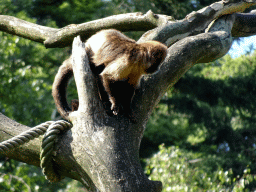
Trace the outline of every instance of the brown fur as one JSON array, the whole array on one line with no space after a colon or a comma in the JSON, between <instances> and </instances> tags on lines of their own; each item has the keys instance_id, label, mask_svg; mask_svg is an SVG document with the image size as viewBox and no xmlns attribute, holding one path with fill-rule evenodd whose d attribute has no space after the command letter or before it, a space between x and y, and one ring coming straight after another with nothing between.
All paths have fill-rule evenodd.
<instances>
[{"instance_id":1,"label":"brown fur","mask_svg":"<svg viewBox=\"0 0 256 192\"><path fill-rule=\"evenodd\" d=\"M100 93L104 95L103 91L106 92L111 104L111 109L114 115L116 115L121 111L129 113L130 111L130 105L135 89L139 87L141 75L155 72L160 64L166 56L167 52L167 47L161 43L154 41L150 41L143 43L137 43L132 39L128 38L119 31L112 29L107 30L103 30L97 33L87 40L86 45L86 49L91 67L92 71L100 78L102 86L100 86L102 89ZM66 98L66 93L67 83L73 73L67 71L72 70L70 59L64 62L65 67L62 66L55 78L53 86L53 95L57 108L62 116L66 118L70 109L67 105ZM68 67L65 65L71 65Z\"/></svg>"}]
</instances>

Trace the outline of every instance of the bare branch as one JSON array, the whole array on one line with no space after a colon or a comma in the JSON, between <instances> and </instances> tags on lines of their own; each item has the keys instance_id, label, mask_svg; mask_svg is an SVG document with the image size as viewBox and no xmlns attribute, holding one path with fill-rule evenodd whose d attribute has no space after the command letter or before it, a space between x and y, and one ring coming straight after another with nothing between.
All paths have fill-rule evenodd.
<instances>
[{"instance_id":1,"label":"bare branch","mask_svg":"<svg viewBox=\"0 0 256 192\"><path fill-rule=\"evenodd\" d=\"M0 15L0 30L4 31L11 34L20 36L37 42L44 43L47 48L60 47L65 47L71 45L74 37L81 35L83 41L96 32L102 29L113 28L123 31L143 31L157 28L144 34L140 41L151 40L157 40L168 45L168 46L187 36L198 34L204 31L212 21L223 15L230 14L243 11L247 8L255 4L256 0L253 0L249 2L242 1L238 2L231 2L223 1L217 2L196 12L192 12L191 14L187 15L185 19L179 21L173 22L170 16L155 14L151 11L149 11L145 14L139 13L131 13L112 16L97 20L81 24L72 24L60 29L56 29L42 26L9 16ZM238 18L238 25L234 25L240 27L245 25L253 30L253 24L248 24L242 23L246 18L239 15ZM246 32L238 33L234 31L235 36L244 35L251 33Z\"/></svg>"},{"instance_id":2,"label":"bare branch","mask_svg":"<svg viewBox=\"0 0 256 192\"><path fill-rule=\"evenodd\" d=\"M78 94L79 102L79 107L78 112L89 114L89 116L95 116L95 114L100 114L104 113L105 110L103 108L102 103L99 97L97 83L96 85L96 80L90 69L89 62L86 52L85 48L85 44L81 42L80 36L79 36L74 39L73 43L72 52L72 61L74 77L76 82ZM75 116L76 112L69 114L69 116L72 120L72 115Z\"/></svg>"},{"instance_id":3,"label":"bare branch","mask_svg":"<svg viewBox=\"0 0 256 192\"><path fill-rule=\"evenodd\" d=\"M59 30L57 29L56 29L39 25L29 22L10 16L4 15L0 15L0 30L6 32L10 34L16 35L34 41L42 43L48 38L54 34Z\"/></svg>"},{"instance_id":4,"label":"bare branch","mask_svg":"<svg viewBox=\"0 0 256 192\"><path fill-rule=\"evenodd\" d=\"M245 37L249 36L256 35L256 14L255 12L253 13L237 13L236 15L236 19L234 25L232 29L232 36L235 37Z\"/></svg>"},{"instance_id":5,"label":"bare branch","mask_svg":"<svg viewBox=\"0 0 256 192\"><path fill-rule=\"evenodd\" d=\"M243 12L247 8L251 6L255 5L256 1L255 0L248 2L243 1L232 3L234 2L229 2L221 1L214 3L209 6L202 9L196 12L193 12L187 15L185 19L178 21L174 22L170 22L164 26L160 26L157 28L152 30L145 33L139 41L156 40L166 44L168 46L169 46L181 39L185 38L185 37L198 34L204 31L208 26L211 22L224 15L232 14L238 12Z\"/></svg>"},{"instance_id":6,"label":"bare branch","mask_svg":"<svg viewBox=\"0 0 256 192\"><path fill-rule=\"evenodd\" d=\"M34 165L39 167L40 166L40 162L39 158L40 154L40 138L36 138L28 143L21 146L15 149L9 151L6 155L7 157L23 162ZM18 123L12 120L0 113L0 142L7 140L22 133L26 131L31 128L24 125Z\"/></svg>"},{"instance_id":7,"label":"bare branch","mask_svg":"<svg viewBox=\"0 0 256 192\"><path fill-rule=\"evenodd\" d=\"M143 117L144 115L147 116L152 110L154 106L165 92L167 88L171 87L182 77L185 72L191 68L194 64L198 63L209 62L217 59L223 56L227 53L230 48L232 44L232 40L231 31L233 23L235 19L235 15L227 15L229 16L224 16L216 21L210 28L208 33L205 33L185 38L172 45L168 50L168 54L164 62L160 68L159 72L151 76L145 77L145 81L138 93L136 93L135 97L135 101L139 103L140 108L136 110Z\"/></svg>"},{"instance_id":8,"label":"bare branch","mask_svg":"<svg viewBox=\"0 0 256 192\"><path fill-rule=\"evenodd\" d=\"M78 92L78 96L80 105L79 110L85 112L87 111L86 106L90 105L86 102L88 101L87 97L91 97L93 91L96 91L87 85L86 82L90 82L91 81L87 79L90 78L86 76L90 75L87 73L90 73L89 62L86 52L85 48L85 44L81 42L80 36L74 38L72 50L72 63L74 76L76 83Z\"/></svg>"},{"instance_id":9,"label":"bare branch","mask_svg":"<svg viewBox=\"0 0 256 192\"><path fill-rule=\"evenodd\" d=\"M104 29L113 28L117 29L121 31L143 31L155 28L155 27L163 25L167 23L171 18L171 17L163 15L159 15L155 14L151 11L149 11L145 14L139 13L131 13L116 15L93 21L77 25L73 24L68 26L61 29L54 35L45 41L45 45L47 48L58 47L64 47L71 44L73 40L73 38L79 35L82 37L82 41L86 39L98 31Z\"/></svg>"},{"instance_id":10,"label":"bare branch","mask_svg":"<svg viewBox=\"0 0 256 192\"><path fill-rule=\"evenodd\" d=\"M154 14L152 11L148 11L146 14L138 13L131 13L123 14L112 16L81 24L72 24L60 29L56 29L42 26L32 23L10 16L0 15L0 30L8 33L26 38L37 42L44 43L47 48L61 47L65 47L71 45L74 37L81 35L83 41L96 32L102 29L113 28L118 29L122 31L127 31L140 30L144 31L166 24L172 17L161 15Z\"/></svg>"}]
</instances>

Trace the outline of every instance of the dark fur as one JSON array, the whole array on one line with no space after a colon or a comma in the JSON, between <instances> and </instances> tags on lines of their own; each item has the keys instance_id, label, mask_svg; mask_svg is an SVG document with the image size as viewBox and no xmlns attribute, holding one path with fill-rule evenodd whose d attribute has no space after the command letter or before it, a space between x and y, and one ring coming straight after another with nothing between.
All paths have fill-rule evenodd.
<instances>
[{"instance_id":1,"label":"dark fur","mask_svg":"<svg viewBox=\"0 0 256 192\"><path fill-rule=\"evenodd\" d=\"M100 79L99 88L102 101L107 111L111 108L112 113L116 115L120 113L130 113L130 106L135 90L135 89L139 87L141 75L156 72L160 64L166 56L167 52L167 46L155 41L150 41L138 44L133 40L125 36L120 32L113 29L101 31L89 38L86 44L86 51L88 55L91 68L93 73ZM58 110L63 117L67 118L68 114L71 110L66 101L66 90L69 79L73 76L71 59L70 58L64 61L57 74L54 81L52 93ZM76 101L75 103L74 109L78 108L78 104Z\"/></svg>"}]
</instances>

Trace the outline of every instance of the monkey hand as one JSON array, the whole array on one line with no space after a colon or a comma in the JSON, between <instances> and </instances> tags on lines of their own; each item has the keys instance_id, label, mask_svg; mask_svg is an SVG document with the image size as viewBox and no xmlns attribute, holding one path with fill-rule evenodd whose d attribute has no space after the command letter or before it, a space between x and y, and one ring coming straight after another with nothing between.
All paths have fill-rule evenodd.
<instances>
[{"instance_id":1,"label":"monkey hand","mask_svg":"<svg viewBox=\"0 0 256 192\"><path fill-rule=\"evenodd\" d=\"M72 111L77 111L79 106L79 101L77 99L73 99L71 102L71 105Z\"/></svg>"},{"instance_id":2,"label":"monkey hand","mask_svg":"<svg viewBox=\"0 0 256 192\"><path fill-rule=\"evenodd\" d=\"M114 104L112 104L111 108L111 112L112 111L114 115L118 115L119 113L119 106L118 106Z\"/></svg>"}]
</instances>

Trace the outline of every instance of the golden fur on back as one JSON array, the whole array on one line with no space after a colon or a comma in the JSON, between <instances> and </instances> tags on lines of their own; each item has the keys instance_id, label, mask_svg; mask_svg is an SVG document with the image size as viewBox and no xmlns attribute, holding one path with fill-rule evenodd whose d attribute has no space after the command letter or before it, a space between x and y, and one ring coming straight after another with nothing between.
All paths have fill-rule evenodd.
<instances>
[{"instance_id":1,"label":"golden fur on back","mask_svg":"<svg viewBox=\"0 0 256 192\"><path fill-rule=\"evenodd\" d=\"M114 29L110 29L101 31L94 36L99 35L103 36L105 41L97 51L92 55L92 61L96 66L100 65L104 65L106 67L102 73L103 74L107 74L111 79L116 81L121 80L128 79L130 84L134 85L136 88L139 84L139 82L142 75L147 73L147 69L154 65L159 65L165 57L167 48L165 45L156 41L150 41L143 43L138 44L134 40L127 37L120 32Z\"/></svg>"}]
</instances>

